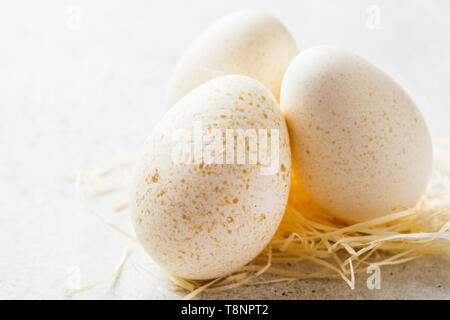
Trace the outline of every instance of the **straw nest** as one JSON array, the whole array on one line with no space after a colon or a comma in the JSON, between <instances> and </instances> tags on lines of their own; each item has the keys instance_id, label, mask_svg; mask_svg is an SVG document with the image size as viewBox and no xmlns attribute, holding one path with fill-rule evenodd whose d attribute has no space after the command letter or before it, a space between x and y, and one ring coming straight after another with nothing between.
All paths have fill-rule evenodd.
<instances>
[{"instance_id":1,"label":"straw nest","mask_svg":"<svg viewBox=\"0 0 450 320\"><path fill-rule=\"evenodd\" d=\"M188 292L185 298L191 298L202 292L215 292L244 286L302 279L340 277L353 289L357 274L375 266L401 264L428 254L450 254L450 166L448 154L443 156L439 152L435 158L435 165L432 178L425 194L414 208L405 208L400 212L357 224L349 225L326 214L305 195L293 176L289 200L284 217L275 235L267 247L252 262L230 275L208 281L195 281L167 275L175 284ZM76 188L82 202L86 204L88 199L109 192L126 189L127 183L106 184L106 177L119 170L129 176L134 161L127 161L96 173L80 174L75 178ZM138 243L133 233L127 231L119 225L109 222L107 214L100 214L86 206L89 211L115 230L131 241ZM114 273L95 283L71 293L78 293L93 289L97 285L118 277L128 254L128 248ZM307 273L298 271L291 267L303 261L312 262L317 268L312 272ZM127 203L123 202L116 205L116 210L126 209ZM272 275L268 281L258 277L263 273Z\"/></svg>"}]
</instances>

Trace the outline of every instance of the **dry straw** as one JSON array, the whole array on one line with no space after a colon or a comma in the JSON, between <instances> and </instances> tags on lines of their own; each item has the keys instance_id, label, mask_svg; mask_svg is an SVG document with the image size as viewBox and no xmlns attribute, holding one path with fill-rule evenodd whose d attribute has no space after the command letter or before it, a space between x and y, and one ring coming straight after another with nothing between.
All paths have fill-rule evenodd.
<instances>
[{"instance_id":1,"label":"dry straw","mask_svg":"<svg viewBox=\"0 0 450 320\"><path fill-rule=\"evenodd\" d=\"M343 279L350 287L354 288L356 275L374 266L401 264L427 254L450 254L450 164L438 158L439 170L434 169L432 181L419 203L413 208L405 208L400 212L361 223L350 225L329 216L307 198L293 177L288 204L284 217L274 237L262 253L250 263L234 273L224 277L207 281L197 281L168 276L179 287L189 292L186 298L192 298L202 292L215 292L232 289L241 286L255 285L300 279L325 278L338 277ZM101 180L105 174L109 174L113 169L92 176L80 184L92 185L94 181L102 187L97 191L91 191L90 197L107 190L115 190ZM134 237L120 227L109 222L105 217L91 211L105 223L129 239L135 240ZM318 268L310 273L301 272L294 266L299 266L302 261L312 262ZM272 275L269 280L259 280L262 273ZM121 165L116 168L129 170L130 165ZM122 202L117 208L124 209L126 205Z\"/></svg>"}]
</instances>

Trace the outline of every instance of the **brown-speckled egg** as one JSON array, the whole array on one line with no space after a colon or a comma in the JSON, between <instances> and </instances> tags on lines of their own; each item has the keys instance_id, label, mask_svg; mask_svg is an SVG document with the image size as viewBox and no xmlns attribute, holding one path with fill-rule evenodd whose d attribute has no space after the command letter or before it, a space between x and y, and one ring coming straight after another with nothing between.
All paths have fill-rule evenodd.
<instances>
[{"instance_id":1,"label":"brown-speckled egg","mask_svg":"<svg viewBox=\"0 0 450 320\"><path fill-rule=\"evenodd\" d=\"M287 127L274 96L260 82L244 76L230 75L211 80L200 86L180 100L163 118L153 130L146 143L142 154L136 166L132 186L132 219L139 241L154 260L172 274L191 279L207 279L223 276L236 270L251 261L269 242L281 221L287 202L290 184L291 168L291 157ZM198 132L202 133L203 147L223 148L223 152L211 153L213 157L206 157L204 152L197 158ZM249 135L245 145L239 144L240 139L238 128ZM259 133L258 129L267 130L267 136L260 134L253 140L251 132ZM239 154L238 149L245 152L247 158L239 159L232 154ZM230 139L226 139L228 129ZM214 132L220 134L212 137Z\"/></svg>"},{"instance_id":2,"label":"brown-speckled egg","mask_svg":"<svg viewBox=\"0 0 450 320\"><path fill-rule=\"evenodd\" d=\"M221 19L207 29L193 42L182 56L175 69L169 84L167 102L168 107L172 106L187 93L199 85L211 79L230 74L237 74L249 76L263 83L273 94L278 100L282 78L286 69L290 62L297 54L298 50L294 40L283 24L277 19L264 11L256 10L244 10L229 15Z\"/></svg>"},{"instance_id":3,"label":"brown-speckled egg","mask_svg":"<svg viewBox=\"0 0 450 320\"><path fill-rule=\"evenodd\" d=\"M323 46L309 49L298 55L288 67L282 84L280 106L287 122L290 134L294 165L294 173L307 193L320 205L334 215L347 221L363 221L403 210L416 204L427 185L432 165L432 150L429 133L423 118L415 104L402 88L387 75L362 58L348 52L335 48Z\"/></svg>"}]
</instances>

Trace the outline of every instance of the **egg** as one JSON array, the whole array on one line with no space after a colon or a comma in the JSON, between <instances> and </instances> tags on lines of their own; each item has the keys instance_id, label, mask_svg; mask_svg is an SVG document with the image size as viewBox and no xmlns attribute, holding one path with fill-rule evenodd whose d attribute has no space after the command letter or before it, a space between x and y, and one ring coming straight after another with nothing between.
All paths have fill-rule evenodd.
<instances>
[{"instance_id":1,"label":"egg","mask_svg":"<svg viewBox=\"0 0 450 320\"><path fill-rule=\"evenodd\" d=\"M262 11L256 10L247 10L231 14L218 21L202 33L189 47L180 60L175 69L169 84L167 102L167 108L171 107L186 94L201 84L211 79L228 74L234 74L245 75L258 80L266 86L278 100L281 83L284 73L289 63L298 53L297 47L294 40L281 22L272 16Z\"/></svg>"},{"instance_id":2,"label":"egg","mask_svg":"<svg viewBox=\"0 0 450 320\"><path fill-rule=\"evenodd\" d=\"M428 130L423 118L415 104L400 86L386 74L359 56L337 48L321 46L306 50L297 56L287 69L281 88L280 106L288 124L293 155L294 175L306 193L320 206L334 216L350 222L364 221L400 211L415 205L426 188L432 165L432 146Z\"/></svg>"},{"instance_id":3,"label":"egg","mask_svg":"<svg viewBox=\"0 0 450 320\"><path fill-rule=\"evenodd\" d=\"M282 218L287 202L290 185L291 167L291 156L287 127L277 102L269 90L259 82L246 76L230 75L211 80L203 84L181 99L160 121L147 139L141 156L136 165L132 185L132 220L139 241L150 256L171 274L190 279L210 279L228 274L247 264L263 250L274 234Z\"/></svg>"}]
</instances>

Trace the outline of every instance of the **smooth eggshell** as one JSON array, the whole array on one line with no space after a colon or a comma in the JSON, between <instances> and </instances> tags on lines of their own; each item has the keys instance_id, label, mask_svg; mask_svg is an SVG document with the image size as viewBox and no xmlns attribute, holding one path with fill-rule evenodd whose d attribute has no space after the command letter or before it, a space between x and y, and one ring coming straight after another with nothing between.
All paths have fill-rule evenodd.
<instances>
[{"instance_id":1,"label":"smooth eggshell","mask_svg":"<svg viewBox=\"0 0 450 320\"><path fill-rule=\"evenodd\" d=\"M308 49L297 56L289 66L284 78L281 91L280 106L288 124L294 161L294 174L308 194L322 207L339 218L350 221L363 221L403 210L416 204L427 184L432 166L432 149L429 133L423 118L414 103L401 87L387 75L362 58L342 50L325 46Z\"/></svg>"},{"instance_id":2,"label":"smooth eggshell","mask_svg":"<svg viewBox=\"0 0 450 320\"><path fill-rule=\"evenodd\" d=\"M279 225L286 206L290 186L291 158L287 126L274 97L262 84L248 77L234 75L217 78L200 86L182 99L165 115L152 132L145 145L143 153L137 163L133 180L132 207L132 219L138 238L145 249L153 259L171 273L185 278L204 279L219 277L234 271L251 261L268 243ZM174 145L172 134L178 129L193 130L194 124L200 121L205 130L213 128L223 131L227 129L279 129L279 161L275 173L267 175L261 174L262 164L176 164L170 159Z\"/></svg>"},{"instance_id":3,"label":"smooth eggshell","mask_svg":"<svg viewBox=\"0 0 450 320\"><path fill-rule=\"evenodd\" d=\"M204 31L189 47L180 60L176 67L169 84L167 102L167 107L171 107L184 95L199 85L213 78L229 74L237 74L249 76L263 83L273 94L278 100L281 83L284 73L288 65L298 52L295 42L282 23L271 15L259 10L247 10L231 14L221 19Z\"/></svg>"}]
</instances>

